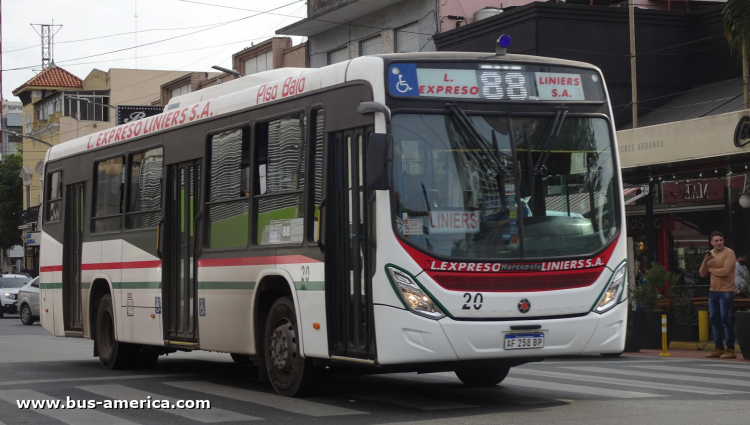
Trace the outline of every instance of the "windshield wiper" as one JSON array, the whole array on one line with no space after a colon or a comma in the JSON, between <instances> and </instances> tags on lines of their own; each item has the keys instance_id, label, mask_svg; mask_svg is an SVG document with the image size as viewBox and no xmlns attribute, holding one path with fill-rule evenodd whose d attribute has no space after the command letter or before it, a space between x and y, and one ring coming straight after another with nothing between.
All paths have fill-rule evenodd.
<instances>
[{"instance_id":1,"label":"windshield wiper","mask_svg":"<svg viewBox=\"0 0 750 425\"><path fill-rule=\"evenodd\" d=\"M489 159L490 165L495 176L501 203L501 208L505 208L506 202L505 183L505 179L508 174L508 171L499 158L492 153L493 146L489 144L462 109L455 103L450 103L446 105L453 115L458 124L463 128L469 138L480 150L485 158ZM499 153L496 137L494 131L492 132L494 148Z\"/></svg>"},{"instance_id":2,"label":"windshield wiper","mask_svg":"<svg viewBox=\"0 0 750 425\"><path fill-rule=\"evenodd\" d=\"M562 105L556 107L556 114L549 133L540 147L540 154L534 167L533 168L534 175L547 174L542 172L551 151L551 145L560 133L563 123L568 113L568 108ZM531 147L527 146L530 152Z\"/></svg>"}]
</instances>

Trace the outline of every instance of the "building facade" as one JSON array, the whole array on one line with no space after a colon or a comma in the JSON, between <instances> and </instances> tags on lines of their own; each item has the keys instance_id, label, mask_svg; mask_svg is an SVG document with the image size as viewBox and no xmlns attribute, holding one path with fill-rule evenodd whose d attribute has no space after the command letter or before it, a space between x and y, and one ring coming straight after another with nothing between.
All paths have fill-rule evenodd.
<instances>
[{"instance_id":1,"label":"building facade","mask_svg":"<svg viewBox=\"0 0 750 425\"><path fill-rule=\"evenodd\" d=\"M117 122L116 105L148 105L160 98L160 85L190 73L185 71L111 69L107 72L96 69L92 70L84 80L53 64L13 91L14 95L19 97L23 106L22 121L23 135L32 138L22 138L23 168L21 174L23 181L23 206L24 210L21 227L25 240L32 241L25 246L25 268L32 273L38 273L38 238L35 238L39 209L42 197L44 159L48 147L115 126Z\"/></svg>"},{"instance_id":2,"label":"building facade","mask_svg":"<svg viewBox=\"0 0 750 425\"><path fill-rule=\"evenodd\" d=\"M308 62L310 67L316 68L365 55L401 52L435 51L434 35L474 21L474 13L488 6L488 2L479 0L382 0L377 2L364 0L313 0L308 2L308 17L276 31L280 35L308 36ZM517 0L519 4L529 2L526 0Z\"/></svg>"},{"instance_id":3,"label":"building facade","mask_svg":"<svg viewBox=\"0 0 750 425\"><path fill-rule=\"evenodd\" d=\"M303 68L308 67L307 58L307 43L302 43L294 47L291 38L285 37L274 37L256 45L243 49L232 55L232 68L242 76L250 75L268 70L289 67L298 67ZM182 95L236 79L233 74L228 73L204 72L193 72L162 84L160 88L160 99L152 105L167 105L172 97Z\"/></svg>"}]
</instances>

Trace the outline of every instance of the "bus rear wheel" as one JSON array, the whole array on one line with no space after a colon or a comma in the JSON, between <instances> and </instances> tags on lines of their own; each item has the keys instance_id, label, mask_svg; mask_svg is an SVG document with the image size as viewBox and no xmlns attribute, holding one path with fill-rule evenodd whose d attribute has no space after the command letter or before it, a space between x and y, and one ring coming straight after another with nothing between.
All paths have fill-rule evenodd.
<instances>
[{"instance_id":1,"label":"bus rear wheel","mask_svg":"<svg viewBox=\"0 0 750 425\"><path fill-rule=\"evenodd\" d=\"M465 385L478 387L485 386L493 386L502 382L508 375L510 367L499 367L495 368L469 369L458 370L454 371L457 376Z\"/></svg>"},{"instance_id":2,"label":"bus rear wheel","mask_svg":"<svg viewBox=\"0 0 750 425\"><path fill-rule=\"evenodd\" d=\"M298 396L310 391L317 380L316 377L319 373L319 368L314 366L311 359L301 357L299 350L299 329L296 318L294 305L292 299L285 297L277 299L271 308L266 323L264 341L264 354L266 367L271 384L277 393L284 396Z\"/></svg>"},{"instance_id":3,"label":"bus rear wheel","mask_svg":"<svg viewBox=\"0 0 750 425\"><path fill-rule=\"evenodd\" d=\"M111 295L105 294L100 301L97 314L96 327L96 337L95 342L100 361L103 367L112 370L131 368L135 354L129 344L117 342L115 335L115 325Z\"/></svg>"}]
</instances>

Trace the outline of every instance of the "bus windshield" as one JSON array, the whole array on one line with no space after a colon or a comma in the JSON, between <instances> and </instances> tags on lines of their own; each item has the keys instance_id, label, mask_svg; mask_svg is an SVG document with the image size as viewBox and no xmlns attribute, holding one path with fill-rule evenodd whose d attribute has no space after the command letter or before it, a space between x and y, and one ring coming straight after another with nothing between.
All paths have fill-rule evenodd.
<instances>
[{"instance_id":1,"label":"bus windshield","mask_svg":"<svg viewBox=\"0 0 750 425\"><path fill-rule=\"evenodd\" d=\"M606 120L598 117L572 117L560 111L555 116L533 117L511 117L500 115L467 115L455 105L443 114L398 114L392 118L395 227L400 236L425 252L451 258L513 259L561 257L592 254L608 244L617 232L618 211L615 170L609 126Z\"/></svg>"}]
</instances>

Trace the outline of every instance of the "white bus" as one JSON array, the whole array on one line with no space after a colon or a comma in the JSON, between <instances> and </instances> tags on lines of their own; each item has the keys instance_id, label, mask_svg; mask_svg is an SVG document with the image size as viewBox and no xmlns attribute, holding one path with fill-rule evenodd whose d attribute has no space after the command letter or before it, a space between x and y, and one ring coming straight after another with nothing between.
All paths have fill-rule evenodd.
<instances>
[{"instance_id":1,"label":"white bus","mask_svg":"<svg viewBox=\"0 0 750 425\"><path fill-rule=\"evenodd\" d=\"M626 322L624 209L612 113L600 70L583 63L528 56L438 52L361 57L318 69L280 69L263 72L171 99L163 113L51 147L46 158L41 255L41 322L55 336L95 339L95 353L105 368L148 367L166 352L200 350L231 353L236 362L256 362L277 393L291 396L309 390L325 368L354 367L366 372L453 371L467 385L493 385L505 379L510 367L554 356L623 352Z\"/></svg>"}]
</instances>

